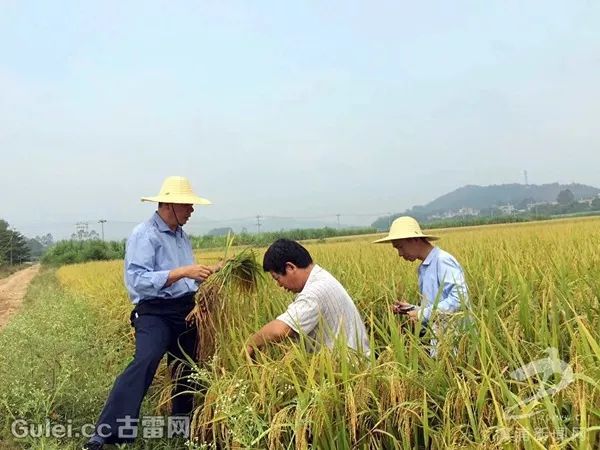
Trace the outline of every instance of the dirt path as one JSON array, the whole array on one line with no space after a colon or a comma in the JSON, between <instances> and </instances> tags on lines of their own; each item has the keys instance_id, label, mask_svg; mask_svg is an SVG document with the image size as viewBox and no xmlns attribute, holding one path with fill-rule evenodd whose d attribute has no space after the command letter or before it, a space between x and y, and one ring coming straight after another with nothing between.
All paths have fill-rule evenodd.
<instances>
[{"instance_id":1,"label":"dirt path","mask_svg":"<svg viewBox=\"0 0 600 450\"><path fill-rule=\"evenodd\" d=\"M35 265L17 272L6 278L0 279L0 329L7 323L11 315L19 308L24 297L30 282L38 272L40 267L38 263Z\"/></svg>"}]
</instances>

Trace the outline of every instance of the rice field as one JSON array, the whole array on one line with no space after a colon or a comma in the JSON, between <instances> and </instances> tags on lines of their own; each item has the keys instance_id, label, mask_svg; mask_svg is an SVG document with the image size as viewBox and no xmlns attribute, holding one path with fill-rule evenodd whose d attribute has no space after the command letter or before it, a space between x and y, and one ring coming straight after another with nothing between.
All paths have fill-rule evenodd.
<instances>
[{"instance_id":1,"label":"rice field","mask_svg":"<svg viewBox=\"0 0 600 450\"><path fill-rule=\"evenodd\" d=\"M458 315L442 338L438 358L431 358L419 338L401 326L401 320L390 313L390 305L401 296L418 303L416 265L401 260L389 245L370 245L371 237L306 244L315 261L339 278L355 301L369 329L373 353L369 361L357 360L340 348L335 354L325 350L313 355L290 343L270 346L253 362L243 355L245 340L259 327L282 312L293 297L265 276L255 293L227 290L222 307L216 313L216 355L196 370L196 378L203 387L198 393L199 406L193 421L194 438L186 444L188 448L355 449L474 448L493 449L600 448L600 220L593 218L535 223L441 230L438 245L456 256L465 269L471 298L470 327ZM132 350L133 337L127 319L131 308L122 281L121 261L65 266L56 272L62 287L87 299L119 331L110 339ZM199 261L214 262L222 255L221 251L198 252ZM539 374L517 370L540 359ZM158 376L159 389L169 387L164 376Z\"/></svg>"}]
</instances>

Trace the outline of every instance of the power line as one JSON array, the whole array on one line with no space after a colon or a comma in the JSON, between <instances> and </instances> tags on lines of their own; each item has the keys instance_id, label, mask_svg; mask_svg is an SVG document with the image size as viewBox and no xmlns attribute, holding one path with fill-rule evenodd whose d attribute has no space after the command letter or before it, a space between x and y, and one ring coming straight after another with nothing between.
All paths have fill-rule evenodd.
<instances>
[{"instance_id":1,"label":"power line","mask_svg":"<svg viewBox=\"0 0 600 450\"><path fill-rule=\"evenodd\" d=\"M272 215L260 215L261 219L305 220L330 218L334 219L338 216L351 217L378 217L390 215L390 212L353 213L341 213L336 213L316 215L296 215L292 216ZM215 219L200 215L193 218L196 221L207 223L228 223L254 220L257 216L250 216L231 218ZM21 222L17 225L21 227L36 226L71 226L75 223L72 221L50 221L43 221ZM109 221L113 224L126 225L138 225L143 220L131 220L112 218L107 219L100 219L106 221L105 223ZM97 219L86 219L76 223L85 223L89 225L90 222L101 222Z\"/></svg>"},{"instance_id":2,"label":"power line","mask_svg":"<svg viewBox=\"0 0 600 450\"><path fill-rule=\"evenodd\" d=\"M208 229L228 226L234 228L255 226L256 232L261 232L266 228L282 228L280 229L319 227L323 226L342 227L341 218L344 217L344 223L350 226L354 221L362 223L380 218L387 218L390 225L392 217L390 212L370 212L346 213L340 211L335 213L306 215L265 215L261 214L250 216L220 219L210 218L200 214L192 218L191 222L186 225L186 229L191 230L195 233L203 233ZM104 216L104 218L66 222L50 220L46 222L23 222L18 225L19 229L30 228L29 233L36 233L40 232L57 234L64 238L80 239L93 233L97 235L101 234L103 240L107 238L105 234L123 236L129 233L132 227L143 221L114 218ZM98 224L102 228L95 231L89 231L94 223ZM104 224L110 222L112 226L109 231L104 229ZM72 226L76 226L73 234ZM311 223L312 220L319 223Z\"/></svg>"}]
</instances>

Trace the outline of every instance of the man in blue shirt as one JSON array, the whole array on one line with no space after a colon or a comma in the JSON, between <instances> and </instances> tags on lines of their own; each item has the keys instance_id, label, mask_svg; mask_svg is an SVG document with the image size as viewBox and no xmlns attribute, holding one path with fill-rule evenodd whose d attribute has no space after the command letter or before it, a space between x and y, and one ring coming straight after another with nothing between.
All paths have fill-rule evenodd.
<instances>
[{"instance_id":1,"label":"man in blue shirt","mask_svg":"<svg viewBox=\"0 0 600 450\"><path fill-rule=\"evenodd\" d=\"M143 197L141 201L158 202L158 209L151 218L135 227L127 242L124 269L125 284L134 307L130 319L135 330L136 346L134 359L116 380L96 426L94 435L83 448L97 450L105 444L131 442L137 433L131 433L132 425L139 427L138 418L142 401L152 381L161 360L166 353L175 385L172 400L172 416L189 416L193 407L193 396L185 392L191 387L184 382L190 374L189 366L179 362L189 357L195 359L197 342L197 330L195 325L186 323L186 317L195 305L194 295L199 284L219 268L195 264L191 243L182 228L194 211L193 204L205 205L211 202L196 195L185 177L168 177L163 183L159 194L154 197ZM127 427L127 436L120 431Z\"/></svg>"},{"instance_id":2,"label":"man in blue shirt","mask_svg":"<svg viewBox=\"0 0 600 450\"><path fill-rule=\"evenodd\" d=\"M420 305L416 306L401 300L393 305L394 313L407 315L412 321L422 320L424 330L434 311L442 315L456 312L468 304L468 292L463 269L456 259L451 255L438 247L434 247L430 242L440 238L423 233L417 221L411 217L405 216L397 218L392 224L388 236L378 240L373 243L384 243L391 242L393 247L398 251L399 256L408 261L422 260L418 270L419 291L421 295ZM442 332L444 327L434 326L434 331ZM433 341L431 345L435 346L437 342ZM434 348L432 354L436 353Z\"/></svg>"}]
</instances>

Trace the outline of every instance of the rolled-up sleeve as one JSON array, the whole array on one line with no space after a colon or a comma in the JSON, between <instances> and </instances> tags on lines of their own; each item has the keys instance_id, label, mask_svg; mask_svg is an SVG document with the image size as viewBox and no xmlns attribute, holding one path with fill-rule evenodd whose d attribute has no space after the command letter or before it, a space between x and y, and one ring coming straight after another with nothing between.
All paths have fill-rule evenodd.
<instances>
[{"instance_id":1,"label":"rolled-up sleeve","mask_svg":"<svg viewBox=\"0 0 600 450\"><path fill-rule=\"evenodd\" d=\"M308 296L300 294L292 304L291 303L285 313L281 314L277 319L285 323L297 333L309 334L317 325L319 321L320 308L318 302L314 299Z\"/></svg>"},{"instance_id":2,"label":"rolled-up sleeve","mask_svg":"<svg viewBox=\"0 0 600 450\"><path fill-rule=\"evenodd\" d=\"M154 271L156 251L152 242L146 233L141 233L132 235L127 242L127 246L125 266L125 282L129 292L147 298L158 297L159 292L167 282L169 270Z\"/></svg>"},{"instance_id":3,"label":"rolled-up sleeve","mask_svg":"<svg viewBox=\"0 0 600 450\"><path fill-rule=\"evenodd\" d=\"M437 269L440 282L440 290L436 299L433 303L421 310L422 320L429 321L432 312L434 308L441 313L453 313L459 310L468 300L468 296L467 287L463 270L453 259L443 258L439 260Z\"/></svg>"}]
</instances>

